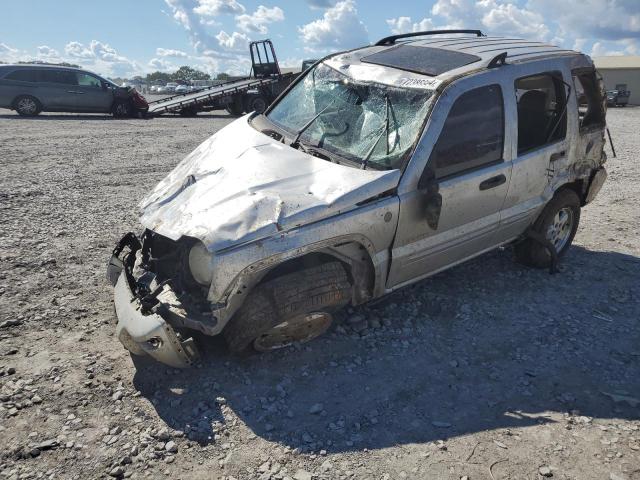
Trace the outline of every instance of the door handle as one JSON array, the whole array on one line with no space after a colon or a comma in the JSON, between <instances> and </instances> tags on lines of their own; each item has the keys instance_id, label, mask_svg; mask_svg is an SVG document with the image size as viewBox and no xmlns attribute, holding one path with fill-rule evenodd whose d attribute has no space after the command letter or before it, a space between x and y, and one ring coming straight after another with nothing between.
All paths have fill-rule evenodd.
<instances>
[{"instance_id":1,"label":"door handle","mask_svg":"<svg viewBox=\"0 0 640 480\"><path fill-rule=\"evenodd\" d=\"M79 91L67 91L67 93L76 94L82 94L85 92Z\"/></svg>"},{"instance_id":2,"label":"door handle","mask_svg":"<svg viewBox=\"0 0 640 480\"><path fill-rule=\"evenodd\" d=\"M479 188L481 191L490 189L498 186L506 182L506 177L504 174L500 174L500 175L492 177L480 183Z\"/></svg>"},{"instance_id":3,"label":"door handle","mask_svg":"<svg viewBox=\"0 0 640 480\"><path fill-rule=\"evenodd\" d=\"M565 151L560 151L562 152L558 152L551 154L550 158L550 162L553 162L565 157L566 153Z\"/></svg>"}]
</instances>

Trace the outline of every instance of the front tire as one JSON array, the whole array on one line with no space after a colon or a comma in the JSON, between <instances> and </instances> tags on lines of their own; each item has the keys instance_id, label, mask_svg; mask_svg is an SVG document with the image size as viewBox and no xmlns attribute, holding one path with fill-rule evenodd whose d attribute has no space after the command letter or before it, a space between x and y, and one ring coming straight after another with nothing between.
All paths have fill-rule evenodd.
<instances>
[{"instance_id":1,"label":"front tire","mask_svg":"<svg viewBox=\"0 0 640 480\"><path fill-rule=\"evenodd\" d=\"M131 102L122 100L120 100L115 102L112 108L112 115L116 118L129 118L132 116L133 108Z\"/></svg>"},{"instance_id":2,"label":"front tire","mask_svg":"<svg viewBox=\"0 0 640 480\"><path fill-rule=\"evenodd\" d=\"M573 190L566 188L558 191L545 207L532 227L534 231L546 238L555 247L557 258L561 259L567 252L575 236L579 224L581 204L579 197ZM551 263L551 255L544 246L532 239L527 239L515 245L515 252L516 260L525 265L537 268L548 268Z\"/></svg>"},{"instance_id":3,"label":"front tire","mask_svg":"<svg viewBox=\"0 0 640 480\"><path fill-rule=\"evenodd\" d=\"M232 102L226 106L226 111L230 114L235 116L239 116L243 114L243 110L242 99L238 96L232 98Z\"/></svg>"},{"instance_id":4,"label":"front tire","mask_svg":"<svg viewBox=\"0 0 640 480\"><path fill-rule=\"evenodd\" d=\"M14 105L15 109L19 115L24 116L35 116L39 114L42 110L42 106L40 102L34 97L27 95L23 95L18 97L14 101Z\"/></svg>"},{"instance_id":5,"label":"front tire","mask_svg":"<svg viewBox=\"0 0 640 480\"><path fill-rule=\"evenodd\" d=\"M351 287L344 267L338 261L332 261L281 276L260 285L251 293L225 329L223 333L231 351L242 352L251 347L254 351L263 352L280 349L297 342L307 342L324 333L332 323L332 313L343 307L350 301Z\"/></svg>"}]
</instances>

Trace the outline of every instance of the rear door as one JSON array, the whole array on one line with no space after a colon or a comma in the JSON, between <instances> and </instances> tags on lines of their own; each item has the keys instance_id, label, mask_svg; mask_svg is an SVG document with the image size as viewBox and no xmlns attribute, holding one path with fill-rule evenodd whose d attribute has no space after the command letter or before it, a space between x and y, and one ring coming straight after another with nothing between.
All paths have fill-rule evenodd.
<instances>
[{"instance_id":1,"label":"rear door","mask_svg":"<svg viewBox=\"0 0 640 480\"><path fill-rule=\"evenodd\" d=\"M60 70L52 68L42 68L39 72L39 98L47 110L58 111L76 111L75 91L76 81L74 72L69 70Z\"/></svg>"},{"instance_id":2,"label":"rear door","mask_svg":"<svg viewBox=\"0 0 640 480\"><path fill-rule=\"evenodd\" d=\"M524 72L513 80L513 89L509 94L516 98L517 121L516 158L514 158L511 184L505 202L499 233L501 238L510 239L523 233L536 218L553 193L552 188L552 180L557 173L566 171L570 144L567 140L567 131L568 94L570 86L563 75L562 66L558 65L558 70L551 70L544 72L528 74Z\"/></svg>"},{"instance_id":3,"label":"rear door","mask_svg":"<svg viewBox=\"0 0 640 480\"><path fill-rule=\"evenodd\" d=\"M392 262L387 287L392 288L425 276L496 246L495 233L500 221L500 211L506 195L511 172L510 151L505 146L505 112L502 85L490 81L496 76L489 75L479 87L477 79L462 80L445 91L434 108L429 125L412 162L421 155L421 147L428 151L435 140L416 187L402 187L399 192L401 204L398 229L392 252Z\"/></svg>"},{"instance_id":4,"label":"rear door","mask_svg":"<svg viewBox=\"0 0 640 480\"><path fill-rule=\"evenodd\" d=\"M75 92L75 103L77 111L86 112L101 112L105 113L110 112L113 101L113 92L110 88L105 88L101 79L94 75L84 72L74 72L76 80Z\"/></svg>"}]
</instances>

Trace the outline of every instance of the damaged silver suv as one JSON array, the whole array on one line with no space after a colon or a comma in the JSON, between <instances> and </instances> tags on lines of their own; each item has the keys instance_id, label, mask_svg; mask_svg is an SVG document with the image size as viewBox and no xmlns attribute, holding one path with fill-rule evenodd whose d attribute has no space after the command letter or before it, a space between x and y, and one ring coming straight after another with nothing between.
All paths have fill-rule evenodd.
<instances>
[{"instance_id":1,"label":"damaged silver suv","mask_svg":"<svg viewBox=\"0 0 640 480\"><path fill-rule=\"evenodd\" d=\"M139 236L129 233L116 246L107 273L114 286L118 337L127 349L179 368L191 364L198 354L192 334L223 335L232 351L252 350L268 351L314 338L327 330L337 309L366 302L495 248L512 243L517 260L535 267L551 267L566 253L577 231L581 208L595 197L606 178L604 144L606 96L590 57L541 43L485 36L480 31L427 31L388 37L371 46L329 56L304 72L264 114L249 114L217 132L183 160L140 204L140 221L146 230Z\"/></svg>"}]
</instances>

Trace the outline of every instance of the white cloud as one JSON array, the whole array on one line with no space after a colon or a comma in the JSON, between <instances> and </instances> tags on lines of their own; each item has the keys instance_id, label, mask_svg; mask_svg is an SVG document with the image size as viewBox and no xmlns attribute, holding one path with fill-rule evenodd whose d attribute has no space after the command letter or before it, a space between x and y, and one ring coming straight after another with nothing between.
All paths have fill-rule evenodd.
<instances>
[{"instance_id":1,"label":"white cloud","mask_svg":"<svg viewBox=\"0 0 640 480\"><path fill-rule=\"evenodd\" d=\"M307 0L307 2L310 6L312 8L323 9L332 7L336 4L338 0Z\"/></svg>"},{"instance_id":2,"label":"white cloud","mask_svg":"<svg viewBox=\"0 0 640 480\"><path fill-rule=\"evenodd\" d=\"M520 37L553 43L565 47L579 50L588 49L594 42L593 51L600 53L633 54L640 51L640 11L637 0L442 0L437 0L428 14L421 21L413 21L410 17L402 16L388 19L387 23L392 33L401 33L436 28L480 28L486 33L492 35Z\"/></svg>"},{"instance_id":3,"label":"white cloud","mask_svg":"<svg viewBox=\"0 0 640 480\"><path fill-rule=\"evenodd\" d=\"M268 32L266 25L272 23L285 20L283 9L277 7L269 8L262 5L259 5L256 11L250 15L246 14L240 15L236 17L238 28L246 32L255 32L263 35Z\"/></svg>"},{"instance_id":4,"label":"white cloud","mask_svg":"<svg viewBox=\"0 0 640 480\"><path fill-rule=\"evenodd\" d=\"M234 32L230 35L224 31L220 31L216 38L220 46L228 50L237 51L247 52L248 50L249 38L244 33Z\"/></svg>"},{"instance_id":5,"label":"white cloud","mask_svg":"<svg viewBox=\"0 0 640 480\"><path fill-rule=\"evenodd\" d=\"M16 49L11 47L4 43L1 43L0 41L0 54L15 54L19 51Z\"/></svg>"},{"instance_id":6,"label":"white cloud","mask_svg":"<svg viewBox=\"0 0 640 480\"><path fill-rule=\"evenodd\" d=\"M112 76L126 76L141 73L141 68L137 63L117 53L115 49L108 45L97 40L92 40L89 45L85 45L79 42L74 41L67 43L64 50L66 55L72 59L71 61L79 62L88 68L95 70L99 73Z\"/></svg>"},{"instance_id":7,"label":"white cloud","mask_svg":"<svg viewBox=\"0 0 640 480\"><path fill-rule=\"evenodd\" d=\"M303 26L298 29L306 50L310 51L319 52L342 50L361 46L368 43L368 33L362 21L359 18L354 0L342 0L324 12L323 17Z\"/></svg>"},{"instance_id":8,"label":"white cloud","mask_svg":"<svg viewBox=\"0 0 640 480\"><path fill-rule=\"evenodd\" d=\"M592 48L591 56L618 56L623 55L626 53L621 50L613 50L607 47L601 42L595 42Z\"/></svg>"},{"instance_id":9,"label":"white cloud","mask_svg":"<svg viewBox=\"0 0 640 480\"><path fill-rule=\"evenodd\" d=\"M246 8L235 0L198 0L199 5L192 9L196 14L204 16L218 16L224 14L241 14L245 12Z\"/></svg>"},{"instance_id":10,"label":"white cloud","mask_svg":"<svg viewBox=\"0 0 640 480\"><path fill-rule=\"evenodd\" d=\"M156 49L156 55L162 57L179 57L183 58L188 57L187 53L184 52L179 50L174 49L170 49L160 48L160 47Z\"/></svg>"},{"instance_id":11,"label":"white cloud","mask_svg":"<svg viewBox=\"0 0 640 480\"><path fill-rule=\"evenodd\" d=\"M236 67L244 69L244 64L246 60L249 38L246 34L238 32L227 33L221 30L216 36L211 31L211 21L215 22L215 18L207 16L216 12L221 14L226 13L234 13L243 14L247 10L236 1L172 0L165 0L166 4L170 7L172 16L186 31L196 54L195 58L206 58L210 59L208 66L217 65L222 69L230 71Z\"/></svg>"},{"instance_id":12,"label":"white cloud","mask_svg":"<svg viewBox=\"0 0 640 480\"><path fill-rule=\"evenodd\" d=\"M429 18L425 18L418 22L413 22L411 18L412 17L403 16L386 20L392 33L396 34L414 32L434 29L433 21Z\"/></svg>"},{"instance_id":13,"label":"white cloud","mask_svg":"<svg viewBox=\"0 0 640 480\"><path fill-rule=\"evenodd\" d=\"M292 57L287 57L289 58L279 60L280 67L287 68L300 68L302 64L303 59L302 58Z\"/></svg>"},{"instance_id":14,"label":"white cloud","mask_svg":"<svg viewBox=\"0 0 640 480\"><path fill-rule=\"evenodd\" d=\"M163 58L153 58L148 62L148 66L154 70L163 71L174 71L178 68L175 65Z\"/></svg>"},{"instance_id":15,"label":"white cloud","mask_svg":"<svg viewBox=\"0 0 640 480\"><path fill-rule=\"evenodd\" d=\"M18 61L23 60L23 53L17 49L10 46L4 43L0 42L0 61L10 63Z\"/></svg>"},{"instance_id":16,"label":"white cloud","mask_svg":"<svg viewBox=\"0 0 640 480\"><path fill-rule=\"evenodd\" d=\"M64 50L67 55L74 58L79 59L89 59L93 57L93 55L89 48L86 48L83 44L73 41L66 44Z\"/></svg>"},{"instance_id":17,"label":"white cloud","mask_svg":"<svg viewBox=\"0 0 640 480\"><path fill-rule=\"evenodd\" d=\"M42 45L37 47L37 55L39 58L46 59L59 59L60 55L58 51L50 47L45 45Z\"/></svg>"}]
</instances>

